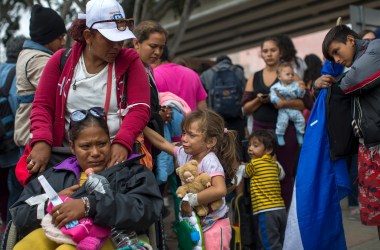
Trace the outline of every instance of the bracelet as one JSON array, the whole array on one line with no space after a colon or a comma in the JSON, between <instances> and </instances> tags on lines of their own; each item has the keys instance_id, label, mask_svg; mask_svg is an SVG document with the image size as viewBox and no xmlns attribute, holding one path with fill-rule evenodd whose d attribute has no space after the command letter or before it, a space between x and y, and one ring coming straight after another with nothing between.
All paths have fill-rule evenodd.
<instances>
[{"instance_id":1,"label":"bracelet","mask_svg":"<svg viewBox=\"0 0 380 250\"><path fill-rule=\"evenodd\" d=\"M90 216L89 215L90 207L90 203L88 197L82 197L81 199L84 205L84 210L85 208L84 215L86 217Z\"/></svg>"}]
</instances>

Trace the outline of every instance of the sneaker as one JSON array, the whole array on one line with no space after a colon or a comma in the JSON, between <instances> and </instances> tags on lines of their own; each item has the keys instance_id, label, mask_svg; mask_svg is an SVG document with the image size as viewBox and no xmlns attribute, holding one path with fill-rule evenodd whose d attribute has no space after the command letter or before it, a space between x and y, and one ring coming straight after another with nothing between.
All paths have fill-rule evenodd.
<instances>
[{"instance_id":1,"label":"sneaker","mask_svg":"<svg viewBox=\"0 0 380 250\"><path fill-rule=\"evenodd\" d=\"M164 206L163 209L162 213L162 217L165 218L169 216L170 214L170 210L168 208Z\"/></svg>"},{"instance_id":2,"label":"sneaker","mask_svg":"<svg viewBox=\"0 0 380 250\"><path fill-rule=\"evenodd\" d=\"M302 134L298 132L296 134L297 141L299 145L302 145L303 143L303 134Z\"/></svg>"},{"instance_id":3,"label":"sneaker","mask_svg":"<svg viewBox=\"0 0 380 250\"><path fill-rule=\"evenodd\" d=\"M165 207L169 207L170 206L170 202L168 197L164 197L163 199L164 205Z\"/></svg>"},{"instance_id":4,"label":"sneaker","mask_svg":"<svg viewBox=\"0 0 380 250\"><path fill-rule=\"evenodd\" d=\"M278 142L279 146L284 146L285 144L284 135L277 135Z\"/></svg>"},{"instance_id":5,"label":"sneaker","mask_svg":"<svg viewBox=\"0 0 380 250\"><path fill-rule=\"evenodd\" d=\"M349 220L353 221L360 220L360 211L358 207L354 207L350 209L350 213L348 217L348 221Z\"/></svg>"}]
</instances>

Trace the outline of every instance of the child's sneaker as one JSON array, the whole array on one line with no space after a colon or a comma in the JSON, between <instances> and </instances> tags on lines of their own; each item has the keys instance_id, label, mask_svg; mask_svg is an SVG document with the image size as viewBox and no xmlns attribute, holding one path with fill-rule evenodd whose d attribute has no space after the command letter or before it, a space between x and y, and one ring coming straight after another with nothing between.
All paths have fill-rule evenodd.
<instances>
[{"instance_id":1,"label":"child's sneaker","mask_svg":"<svg viewBox=\"0 0 380 250\"><path fill-rule=\"evenodd\" d=\"M360 220L360 211L358 207L350 207L350 212L348 218L348 220L356 221L354 220Z\"/></svg>"},{"instance_id":2,"label":"child's sneaker","mask_svg":"<svg viewBox=\"0 0 380 250\"><path fill-rule=\"evenodd\" d=\"M284 146L285 144L284 135L281 135L277 134L277 137L279 146Z\"/></svg>"},{"instance_id":3,"label":"child's sneaker","mask_svg":"<svg viewBox=\"0 0 380 250\"><path fill-rule=\"evenodd\" d=\"M303 134L302 134L298 132L296 134L297 141L299 145L302 145L303 143Z\"/></svg>"},{"instance_id":4,"label":"child's sneaker","mask_svg":"<svg viewBox=\"0 0 380 250\"><path fill-rule=\"evenodd\" d=\"M167 196L163 198L164 204L165 207L169 207L170 206L170 202L168 197Z\"/></svg>"}]
</instances>

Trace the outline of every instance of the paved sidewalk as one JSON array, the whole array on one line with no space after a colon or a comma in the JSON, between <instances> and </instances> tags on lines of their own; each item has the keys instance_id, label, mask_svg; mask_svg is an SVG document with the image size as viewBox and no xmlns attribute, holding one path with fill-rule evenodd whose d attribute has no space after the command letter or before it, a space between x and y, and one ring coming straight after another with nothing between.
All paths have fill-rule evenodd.
<instances>
[{"instance_id":1,"label":"paved sidewalk","mask_svg":"<svg viewBox=\"0 0 380 250\"><path fill-rule=\"evenodd\" d=\"M342 214L346 240L348 250L380 250L380 242L378 238L377 231L377 227L366 226L362 225L359 220L348 220L349 210L347 205L347 201L345 198L341 203L342 210ZM177 250L177 239L175 234L171 228L174 221L174 213L172 204L172 200L170 197L170 207L169 205L170 214L164 220L164 225L166 233L166 241L168 249L166 250Z\"/></svg>"},{"instance_id":2,"label":"paved sidewalk","mask_svg":"<svg viewBox=\"0 0 380 250\"><path fill-rule=\"evenodd\" d=\"M347 199L343 199L341 203L342 211L342 215L346 239L347 249L352 250L380 250L380 243L377 232L377 227L373 226L366 226L362 225L359 218L356 220L348 220L349 214L349 210L347 204Z\"/></svg>"},{"instance_id":3,"label":"paved sidewalk","mask_svg":"<svg viewBox=\"0 0 380 250\"><path fill-rule=\"evenodd\" d=\"M380 250L380 242L378 238L377 231L376 227L369 226L365 226L361 224L359 219L357 220L349 220L349 210L347 205L347 201L345 198L341 203L342 211L342 215L344 227L347 246L348 250ZM167 238L166 242L169 250L177 250L177 239L175 233L171 229L172 224L174 221L174 214L172 204L171 195L170 198L170 204L171 204L169 208L170 212L169 216L164 219L165 224L164 224Z\"/></svg>"}]
</instances>

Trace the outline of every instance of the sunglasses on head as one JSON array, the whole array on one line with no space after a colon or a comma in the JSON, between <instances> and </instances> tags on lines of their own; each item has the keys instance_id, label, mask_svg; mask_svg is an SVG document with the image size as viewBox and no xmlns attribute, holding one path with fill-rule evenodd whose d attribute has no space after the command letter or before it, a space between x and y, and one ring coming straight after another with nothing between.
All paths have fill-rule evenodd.
<instances>
[{"instance_id":1,"label":"sunglasses on head","mask_svg":"<svg viewBox=\"0 0 380 250\"><path fill-rule=\"evenodd\" d=\"M128 28L131 32L132 31L134 26L134 21L132 18L128 19L122 18L117 18L119 19L106 20L94 22L90 27L91 30L92 28L95 24L102 23L114 22L115 23L118 30L121 31L125 31L128 26Z\"/></svg>"},{"instance_id":2,"label":"sunglasses on head","mask_svg":"<svg viewBox=\"0 0 380 250\"><path fill-rule=\"evenodd\" d=\"M77 110L71 113L70 118L70 127L73 122L78 122L82 121L89 115L90 115L97 118L105 118L106 115L104 109L101 107L93 107L87 110Z\"/></svg>"}]
</instances>

